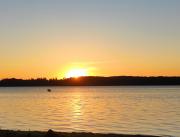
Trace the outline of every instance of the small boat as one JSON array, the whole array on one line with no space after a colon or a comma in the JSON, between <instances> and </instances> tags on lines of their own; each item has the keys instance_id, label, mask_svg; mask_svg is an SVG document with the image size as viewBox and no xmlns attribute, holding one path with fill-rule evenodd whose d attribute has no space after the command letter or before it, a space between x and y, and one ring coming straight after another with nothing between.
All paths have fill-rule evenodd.
<instances>
[{"instance_id":1,"label":"small boat","mask_svg":"<svg viewBox=\"0 0 180 137\"><path fill-rule=\"evenodd\" d=\"M48 93L49 92L53 91L51 89L47 89Z\"/></svg>"}]
</instances>

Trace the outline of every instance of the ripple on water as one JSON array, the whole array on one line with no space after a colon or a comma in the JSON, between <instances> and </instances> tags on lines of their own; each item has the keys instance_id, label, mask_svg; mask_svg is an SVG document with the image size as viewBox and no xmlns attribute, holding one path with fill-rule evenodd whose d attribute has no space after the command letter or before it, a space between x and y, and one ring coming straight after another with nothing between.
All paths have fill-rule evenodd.
<instances>
[{"instance_id":1,"label":"ripple on water","mask_svg":"<svg viewBox=\"0 0 180 137\"><path fill-rule=\"evenodd\" d=\"M162 135L167 135L180 136L180 86L168 87L162 87L164 86L155 87L151 86L147 87L126 87L52 87L53 91L52 93L47 93L45 87L34 87L28 88L24 87L20 88L0 88L0 128L27 130L47 130L50 128L59 131L66 131L70 132L74 131L79 132L92 132L115 133L145 134Z\"/></svg>"}]
</instances>

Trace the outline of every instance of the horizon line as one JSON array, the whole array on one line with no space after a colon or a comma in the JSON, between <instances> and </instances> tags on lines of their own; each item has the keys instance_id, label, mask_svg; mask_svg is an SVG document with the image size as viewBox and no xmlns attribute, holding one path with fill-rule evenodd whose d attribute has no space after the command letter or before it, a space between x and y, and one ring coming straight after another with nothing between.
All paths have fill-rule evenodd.
<instances>
[{"instance_id":1,"label":"horizon line","mask_svg":"<svg viewBox=\"0 0 180 137\"><path fill-rule=\"evenodd\" d=\"M95 75L97 76L93 75L95 76L85 76L73 77L65 78L67 77L59 78L56 77L52 78L43 77L31 78L18 78L14 77L0 78L0 82L2 80L9 79L24 80L36 80L40 79L53 80L62 80L76 78L74 79L89 77L102 77L106 78L115 77L148 77L146 78L150 77L148 78L155 77L164 77L168 78L175 77L180 77L180 75L170 75L172 76L164 75L159 75L155 76L151 75L117 75L105 76Z\"/></svg>"}]
</instances>

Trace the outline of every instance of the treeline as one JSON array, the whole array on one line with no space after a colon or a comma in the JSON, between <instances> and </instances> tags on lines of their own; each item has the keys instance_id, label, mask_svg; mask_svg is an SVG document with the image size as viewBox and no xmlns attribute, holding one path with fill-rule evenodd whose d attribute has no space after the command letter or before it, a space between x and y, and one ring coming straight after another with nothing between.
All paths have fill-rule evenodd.
<instances>
[{"instance_id":1,"label":"treeline","mask_svg":"<svg viewBox=\"0 0 180 137\"><path fill-rule=\"evenodd\" d=\"M0 86L8 87L9 86L109 86L128 85L180 85L180 77L143 77L125 76L119 76L105 77L91 76L88 76L84 77L75 78L59 79L48 79L44 78L32 79L27 79L27 80L11 78L12 79L4 79L0 81Z\"/></svg>"}]
</instances>

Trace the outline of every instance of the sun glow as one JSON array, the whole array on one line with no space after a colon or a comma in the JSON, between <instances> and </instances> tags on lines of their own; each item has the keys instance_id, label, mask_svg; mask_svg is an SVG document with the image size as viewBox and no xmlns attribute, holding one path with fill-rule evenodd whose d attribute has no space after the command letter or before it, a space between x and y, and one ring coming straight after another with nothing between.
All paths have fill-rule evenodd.
<instances>
[{"instance_id":1,"label":"sun glow","mask_svg":"<svg viewBox=\"0 0 180 137\"><path fill-rule=\"evenodd\" d=\"M68 78L74 77L77 78L83 76L87 76L88 74L86 69L73 69L71 70L67 73L65 77Z\"/></svg>"}]
</instances>

